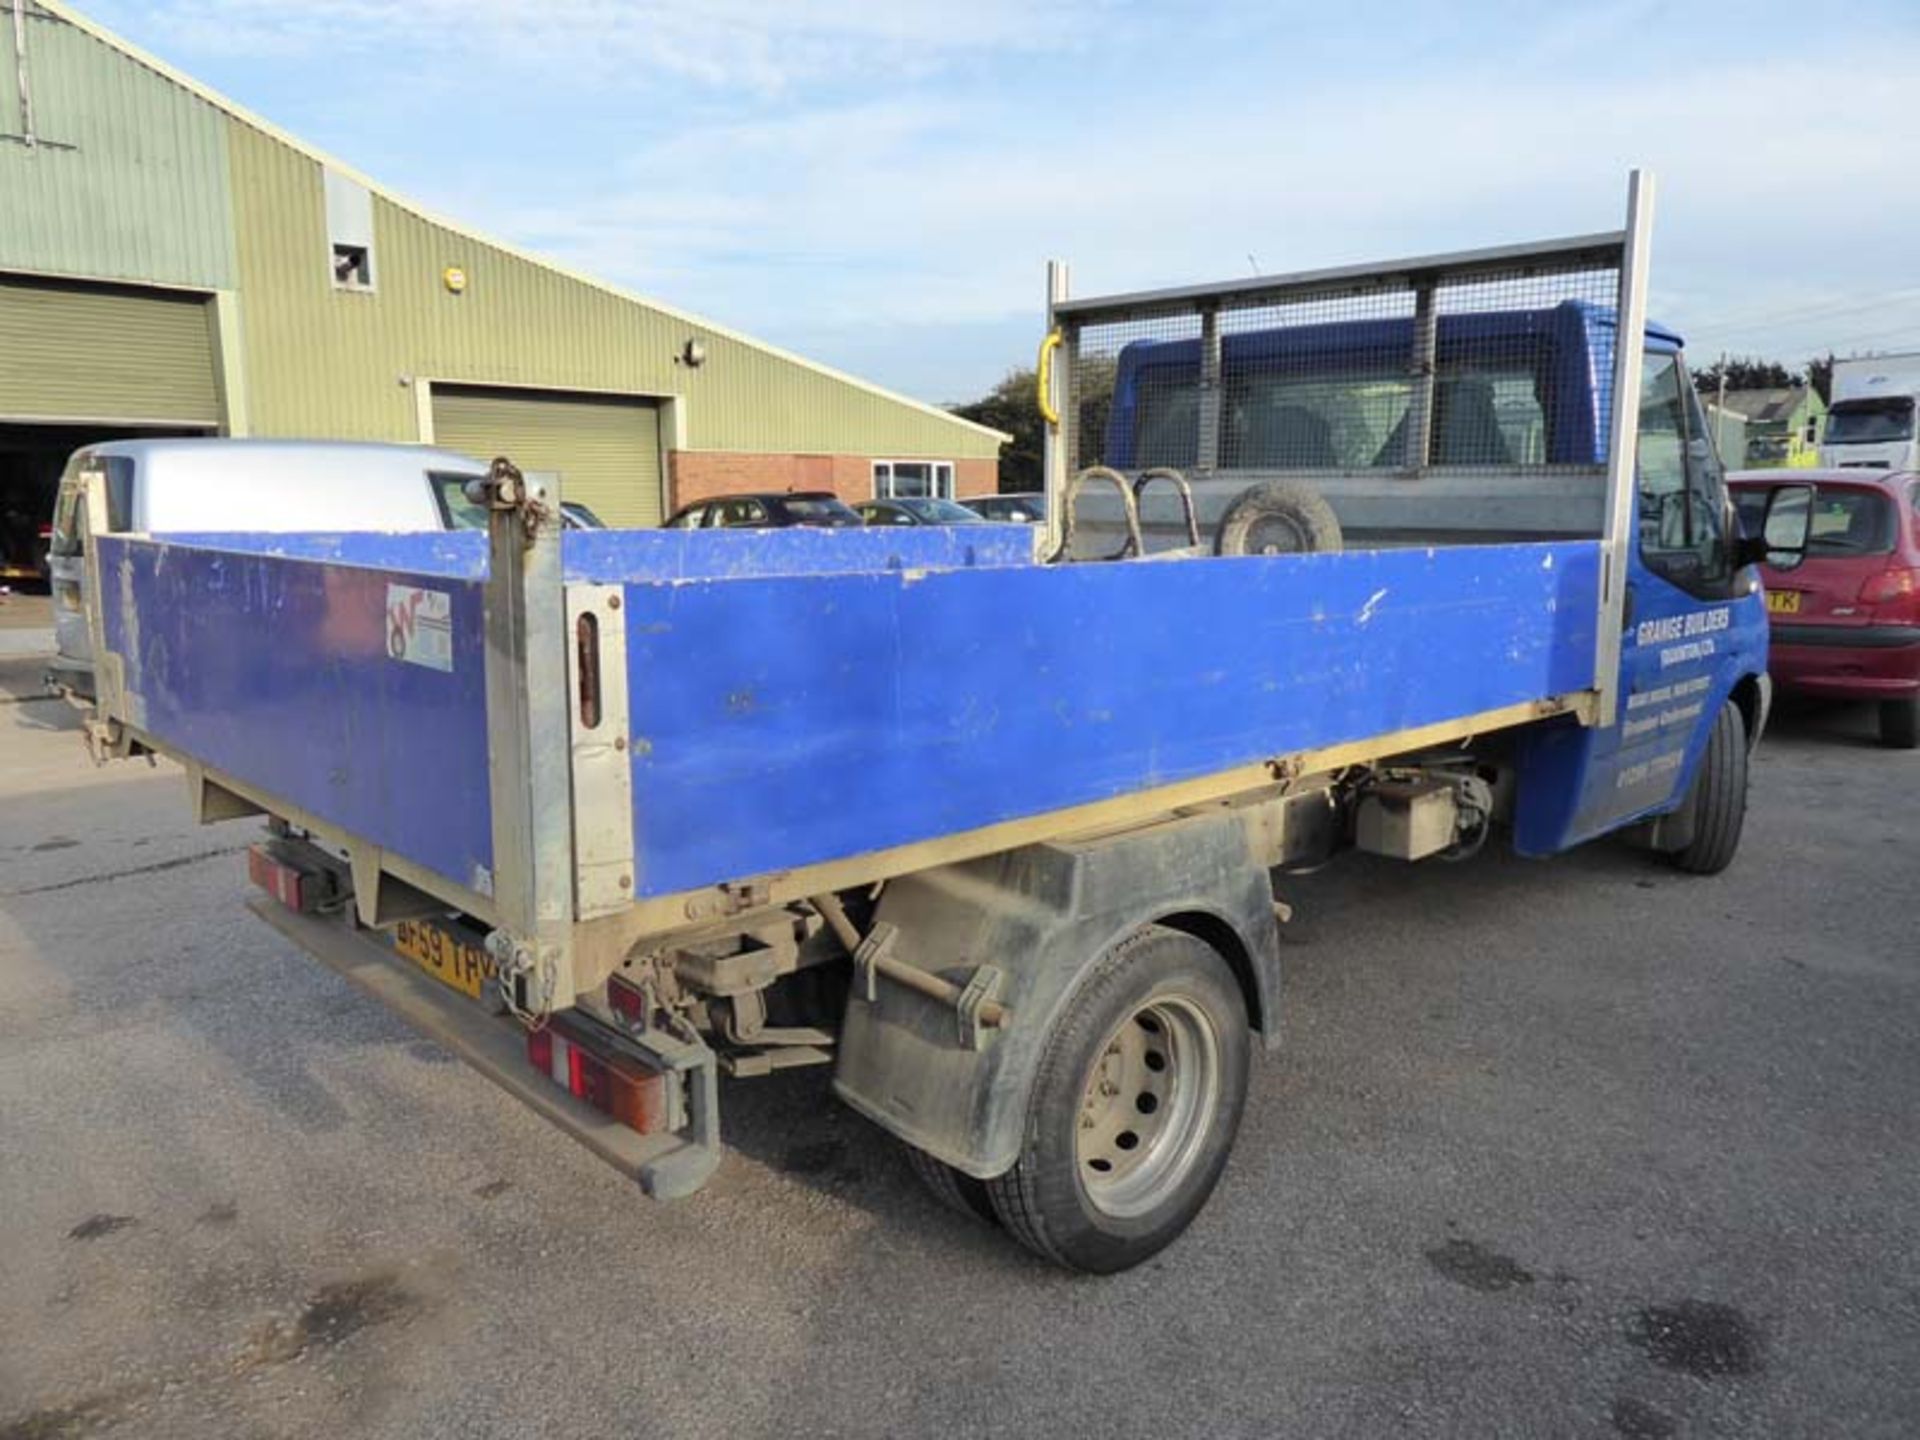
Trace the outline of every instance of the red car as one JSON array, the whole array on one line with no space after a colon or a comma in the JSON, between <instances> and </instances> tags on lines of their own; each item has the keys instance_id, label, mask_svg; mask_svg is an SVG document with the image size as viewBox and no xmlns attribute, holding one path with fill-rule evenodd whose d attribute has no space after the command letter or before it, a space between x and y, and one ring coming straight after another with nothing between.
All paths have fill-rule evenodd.
<instances>
[{"instance_id":1,"label":"red car","mask_svg":"<svg viewBox=\"0 0 1920 1440\"><path fill-rule=\"evenodd\" d=\"M1920 474L1851 468L1839 470L1773 470L1740 472L1728 476L1744 527L1751 534L1775 485L1811 483L1817 487L1808 549L1803 565L1784 573L1761 565L1771 623L1770 674L1782 692L1877 702L1882 743L1899 748L1920 746Z\"/></svg>"}]
</instances>

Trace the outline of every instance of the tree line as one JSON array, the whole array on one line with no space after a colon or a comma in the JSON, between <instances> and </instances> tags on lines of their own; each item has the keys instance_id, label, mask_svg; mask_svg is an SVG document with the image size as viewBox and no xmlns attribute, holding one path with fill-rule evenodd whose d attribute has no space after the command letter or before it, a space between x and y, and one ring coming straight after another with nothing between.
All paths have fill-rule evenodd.
<instances>
[{"instance_id":1,"label":"tree line","mask_svg":"<svg viewBox=\"0 0 1920 1440\"><path fill-rule=\"evenodd\" d=\"M1756 357L1729 357L1694 372L1696 387L1703 395L1718 394L1724 374L1727 391L1792 387L1809 383L1824 404L1830 400L1830 388L1834 356L1829 355L1808 360L1800 369L1792 370L1778 361Z\"/></svg>"}]
</instances>

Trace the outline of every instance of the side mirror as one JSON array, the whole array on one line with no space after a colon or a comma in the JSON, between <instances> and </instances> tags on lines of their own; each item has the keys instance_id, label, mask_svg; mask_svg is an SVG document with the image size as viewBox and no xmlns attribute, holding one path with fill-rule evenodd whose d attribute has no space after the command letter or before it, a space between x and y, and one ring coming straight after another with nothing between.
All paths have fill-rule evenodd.
<instances>
[{"instance_id":1,"label":"side mirror","mask_svg":"<svg viewBox=\"0 0 1920 1440\"><path fill-rule=\"evenodd\" d=\"M1780 571L1791 571L1804 561L1809 542L1815 486L1807 484L1789 484L1776 487L1770 491L1758 537L1743 536L1739 543L1737 559L1740 566L1763 562Z\"/></svg>"}]
</instances>

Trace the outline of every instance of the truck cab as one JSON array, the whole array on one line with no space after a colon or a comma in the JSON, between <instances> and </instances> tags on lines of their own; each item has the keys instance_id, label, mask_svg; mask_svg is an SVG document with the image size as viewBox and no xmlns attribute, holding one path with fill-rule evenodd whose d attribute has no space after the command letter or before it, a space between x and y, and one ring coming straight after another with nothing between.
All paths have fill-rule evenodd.
<instances>
[{"instance_id":1,"label":"truck cab","mask_svg":"<svg viewBox=\"0 0 1920 1440\"><path fill-rule=\"evenodd\" d=\"M1830 388L1831 399L1820 455L1821 465L1834 468L1866 468L1899 471L1920 470L1920 439L1916 438L1916 411L1920 406L1920 355L1907 354L1851 358L1834 362Z\"/></svg>"},{"instance_id":2,"label":"truck cab","mask_svg":"<svg viewBox=\"0 0 1920 1440\"><path fill-rule=\"evenodd\" d=\"M1892 394L1835 401L1828 413L1826 436L1822 449L1823 463L1835 468L1913 469L1920 460L1920 449L1916 449L1914 421L1917 397L1913 394Z\"/></svg>"}]
</instances>

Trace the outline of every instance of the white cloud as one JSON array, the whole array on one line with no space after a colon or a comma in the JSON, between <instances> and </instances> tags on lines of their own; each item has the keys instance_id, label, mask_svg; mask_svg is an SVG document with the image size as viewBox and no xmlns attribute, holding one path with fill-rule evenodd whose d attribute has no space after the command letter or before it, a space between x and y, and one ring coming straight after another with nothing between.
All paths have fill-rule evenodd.
<instances>
[{"instance_id":1,"label":"white cloud","mask_svg":"<svg viewBox=\"0 0 1920 1440\"><path fill-rule=\"evenodd\" d=\"M1040 7L995 0L716 0L695 4L603 0L342 0L326 8L271 0L162 0L148 20L184 58L238 54L236 74L279 73L277 56L422 73L403 98L357 101L339 123L350 158L441 209L575 265L795 347L861 355L864 370L938 399L979 389L1025 353L998 353L1001 338L1037 330L1043 258L1071 258L1081 293L1177 283L1276 271L1608 228L1620 222L1627 167L1649 164L1663 180L1653 268L1656 310L1703 343L1795 357L1920 322L1909 286L1920 195L1908 176L1920 135L1906 77L1920 71L1920 32L1894 8L1778 41L1791 7L1727 31L1706 14L1656 0L1550 7L1496 0L1467 11L1372 0L1179 12L1091 0ZM483 135L448 99L466 98L497 128Z\"/></svg>"},{"instance_id":2,"label":"white cloud","mask_svg":"<svg viewBox=\"0 0 1920 1440\"><path fill-rule=\"evenodd\" d=\"M1670 320L1707 326L1722 312L1760 313L1750 345L1802 339L1768 323L1766 312L1856 296L1908 273L1873 274L1871 246L1837 232L1821 194L1872 197L1846 230L1899 235L1900 264L1920 221L1920 196L1906 178L1912 147L1886 143L1860 116L1901 116L1920 50L1913 44L1846 78L1846 106L1825 103L1806 60L1695 67L1681 86L1662 73L1640 79L1495 77L1461 70L1363 92L1325 81L1254 95L1228 86L1174 105L1116 103L1063 112L1046 101L886 100L693 129L635 152L598 195L550 195L513 229L530 244L752 327L772 315L788 334L876 326L974 327L1037 311L1045 255L1073 257L1082 293L1246 274L1249 251L1267 272L1609 228L1621 222L1626 168L1644 162L1662 174L1655 258L1656 302Z\"/></svg>"},{"instance_id":3,"label":"white cloud","mask_svg":"<svg viewBox=\"0 0 1920 1440\"><path fill-rule=\"evenodd\" d=\"M1042 51L1075 45L1099 7L1092 0L1036 7L1009 0L971 0L963 15L941 0L536 0L333 0L327 4L290 4L283 0L163 0L148 11L148 23L170 43L202 55L273 57L409 52L436 57L441 64L479 57L520 66L523 75L597 81L638 72L662 73L717 87L731 86L764 93L821 79L924 72L959 56L996 51Z\"/></svg>"}]
</instances>

